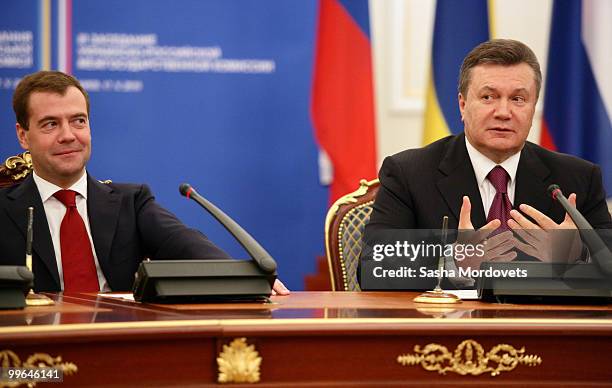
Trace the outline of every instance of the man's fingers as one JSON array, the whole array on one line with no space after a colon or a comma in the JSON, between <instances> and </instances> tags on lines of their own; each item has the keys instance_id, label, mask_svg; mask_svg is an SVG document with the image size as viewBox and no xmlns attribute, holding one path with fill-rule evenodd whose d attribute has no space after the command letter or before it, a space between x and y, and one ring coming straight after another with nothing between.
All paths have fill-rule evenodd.
<instances>
[{"instance_id":1,"label":"man's fingers","mask_svg":"<svg viewBox=\"0 0 612 388\"><path fill-rule=\"evenodd\" d=\"M507 221L507 223L508 227L516 231L517 230L523 230L519 223L512 218ZM510 214L512 215L512 211Z\"/></svg>"},{"instance_id":2,"label":"man's fingers","mask_svg":"<svg viewBox=\"0 0 612 388\"><path fill-rule=\"evenodd\" d=\"M529 255L534 257L538 257L538 250L531 245L522 242L517 240L516 245L515 243L516 248L525 253Z\"/></svg>"},{"instance_id":3,"label":"man's fingers","mask_svg":"<svg viewBox=\"0 0 612 388\"><path fill-rule=\"evenodd\" d=\"M537 229L540 227L539 226L535 224L517 210L514 209L510 211L510 215L513 219L508 221L515 221L511 224L515 226L518 224L518 228L527 229ZM508 224L511 228L510 223Z\"/></svg>"},{"instance_id":4,"label":"man's fingers","mask_svg":"<svg viewBox=\"0 0 612 388\"><path fill-rule=\"evenodd\" d=\"M512 231L508 230L493 236L487 239L487 244L491 247L493 247L501 244L508 241L512 241L514 240L514 236Z\"/></svg>"},{"instance_id":5,"label":"man's fingers","mask_svg":"<svg viewBox=\"0 0 612 388\"><path fill-rule=\"evenodd\" d=\"M273 286L273 290L272 295L288 295L290 294L290 290L278 279L276 279Z\"/></svg>"},{"instance_id":6,"label":"man's fingers","mask_svg":"<svg viewBox=\"0 0 612 388\"><path fill-rule=\"evenodd\" d=\"M490 230L490 234L501 226L501 221L498 219L494 219L479 229L482 230Z\"/></svg>"},{"instance_id":7,"label":"man's fingers","mask_svg":"<svg viewBox=\"0 0 612 388\"><path fill-rule=\"evenodd\" d=\"M576 228L575 224L571 218L568 213L566 213L565 218L562 225L565 227ZM576 195L575 193L571 193L568 199L568 201L572 207L576 208Z\"/></svg>"},{"instance_id":8,"label":"man's fingers","mask_svg":"<svg viewBox=\"0 0 612 388\"><path fill-rule=\"evenodd\" d=\"M512 219L508 221L508 225L513 231L515 233L529 243L533 245L538 241L538 237L542 237L542 233L546 233L542 229L536 228L538 229L530 228L524 228Z\"/></svg>"},{"instance_id":9,"label":"man's fingers","mask_svg":"<svg viewBox=\"0 0 612 388\"><path fill-rule=\"evenodd\" d=\"M569 203L575 208L576 208L576 203L577 195L575 193L571 193L568 199Z\"/></svg>"},{"instance_id":10,"label":"man's fingers","mask_svg":"<svg viewBox=\"0 0 612 388\"><path fill-rule=\"evenodd\" d=\"M545 215L536 209L530 206L525 204L520 204L519 208L522 212L529 216L536 222L538 226L544 229L553 229L558 226L555 222ZM521 218L526 219L525 216ZM518 220L519 224L522 223ZM516 220L514 216L512 217Z\"/></svg>"},{"instance_id":11,"label":"man's fingers","mask_svg":"<svg viewBox=\"0 0 612 388\"><path fill-rule=\"evenodd\" d=\"M496 219L491 221L481 228L475 232L473 229L464 230L466 229L459 228L459 235L457 241L460 243L468 243L475 244L479 243L483 241L491 234L501 225L500 221Z\"/></svg>"},{"instance_id":12,"label":"man's fingers","mask_svg":"<svg viewBox=\"0 0 612 388\"><path fill-rule=\"evenodd\" d=\"M513 260L517 257L517 253L514 251L510 251L506 253L499 255L496 257L489 260L489 261L498 262L508 262Z\"/></svg>"},{"instance_id":13,"label":"man's fingers","mask_svg":"<svg viewBox=\"0 0 612 388\"><path fill-rule=\"evenodd\" d=\"M458 227L461 230L466 230L473 229L473 226L471 222L471 204L468 196L463 196L461 209L460 210L459 222Z\"/></svg>"},{"instance_id":14,"label":"man's fingers","mask_svg":"<svg viewBox=\"0 0 612 388\"><path fill-rule=\"evenodd\" d=\"M486 253L487 257L495 258L496 257L506 253L511 250L515 247L516 240L507 240L495 246L489 246L489 242L487 240L487 244Z\"/></svg>"},{"instance_id":15,"label":"man's fingers","mask_svg":"<svg viewBox=\"0 0 612 388\"><path fill-rule=\"evenodd\" d=\"M484 240L496 230L501 224L501 220L495 219L485 225L473 234L471 241L475 243L480 242Z\"/></svg>"}]
</instances>

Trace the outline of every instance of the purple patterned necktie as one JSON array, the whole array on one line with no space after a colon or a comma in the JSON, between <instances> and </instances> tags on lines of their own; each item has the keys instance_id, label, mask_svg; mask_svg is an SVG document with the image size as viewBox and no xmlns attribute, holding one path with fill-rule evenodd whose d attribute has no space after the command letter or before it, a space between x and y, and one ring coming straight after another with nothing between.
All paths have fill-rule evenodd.
<instances>
[{"instance_id":1,"label":"purple patterned necktie","mask_svg":"<svg viewBox=\"0 0 612 388\"><path fill-rule=\"evenodd\" d=\"M487 176L488 179L496 190L496 193L488 213L487 223L495 219L499 219L501 221L501 225L495 232L495 234L505 231L509 229L507 222L510 218L510 210L513 208L507 193L507 187L509 179L509 175L504 168L498 165L491 170Z\"/></svg>"}]
</instances>

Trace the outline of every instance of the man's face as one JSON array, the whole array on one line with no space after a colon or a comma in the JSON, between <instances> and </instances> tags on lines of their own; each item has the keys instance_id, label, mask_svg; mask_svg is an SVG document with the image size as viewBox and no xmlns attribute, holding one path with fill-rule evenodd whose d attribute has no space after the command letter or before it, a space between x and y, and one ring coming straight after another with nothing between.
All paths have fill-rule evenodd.
<instances>
[{"instance_id":1,"label":"man's face","mask_svg":"<svg viewBox=\"0 0 612 388\"><path fill-rule=\"evenodd\" d=\"M69 187L81 177L91 153L91 138L85 98L77 88L71 86L66 91L65 95L47 92L33 92L29 98L29 129L22 128L18 123L16 126L17 136L21 146L31 152L34 170L42 178L63 188Z\"/></svg>"},{"instance_id":2,"label":"man's face","mask_svg":"<svg viewBox=\"0 0 612 388\"><path fill-rule=\"evenodd\" d=\"M492 64L486 64L475 66L471 71L471 80L468 86L467 96L459 95L459 105L466 136L472 145L491 160L500 163L522 149L530 130L537 100L534 71L525 63L508 66Z\"/></svg>"}]
</instances>

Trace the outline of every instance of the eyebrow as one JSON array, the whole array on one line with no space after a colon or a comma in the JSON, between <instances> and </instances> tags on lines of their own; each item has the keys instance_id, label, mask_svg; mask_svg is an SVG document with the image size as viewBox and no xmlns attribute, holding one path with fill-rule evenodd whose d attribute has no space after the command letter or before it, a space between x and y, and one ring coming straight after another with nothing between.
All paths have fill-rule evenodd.
<instances>
[{"instance_id":1,"label":"eyebrow","mask_svg":"<svg viewBox=\"0 0 612 388\"><path fill-rule=\"evenodd\" d=\"M45 116L36 122L39 125L47 121L59 120L60 119L56 116L55 116L47 115L49 116ZM87 118L87 114L82 112L81 112L73 114L68 118L72 119L82 117Z\"/></svg>"},{"instance_id":2,"label":"eyebrow","mask_svg":"<svg viewBox=\"0 0 612 388\"><path fill-rule=\"evenodd\" d=\"M497 91L498 89L488 86L484 86L478 91ZM526 93L528 94L529 92L527 88L522 87L513 90L513 93L522 92Z\"/></svg>"},{"instance_id":3,"label":"eyebrow","mask_svg":"<svg viewBox=\"0 0 612 388\"><path fill-rule=\"evenodd\" d=\"M59 120L58 119L56 116L44 116L44 117L37 121L38 126L39 125L47 121Z\"/></svg>"}]
</instances>

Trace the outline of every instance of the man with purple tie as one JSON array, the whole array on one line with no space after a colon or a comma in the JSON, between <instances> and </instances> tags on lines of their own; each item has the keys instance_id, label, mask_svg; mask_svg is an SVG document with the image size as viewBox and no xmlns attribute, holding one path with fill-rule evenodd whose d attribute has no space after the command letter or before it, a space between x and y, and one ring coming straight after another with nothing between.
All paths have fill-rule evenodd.
<instances>
[{"instance_id":1,"label":"man with purple tie","mask_svg":"<svg viewBox=\"0 0 612 388\"><path fill-rule=\"evenodd\" d=\"M521 42L505 39L495 39L476 46L465 58L461 68L458 89L458 102L465 133L444 138L420 149L407 150L386 158L379 173L381 184L364 237L389 229L440 229L443 216L449 216L449 229L474 230L471 242L486 242L485 256L467 258L457 264L477 268L483 260L509 261L517 258L517 252L522 252L546 262L545 257L538 257L538 241L522 241L513 236L513 231L519 234L534 230L570 229L576 227L563 209L547 195L547 187L554 182L570 195L569 199L595 228L611 228L612 224L606 203L600 168L596 165L575 157L550 151L527 141L540 91L542 80L539 63L531 49ZM573 249L582 249L578 243Z\"/></svg>"}]
</instances>

